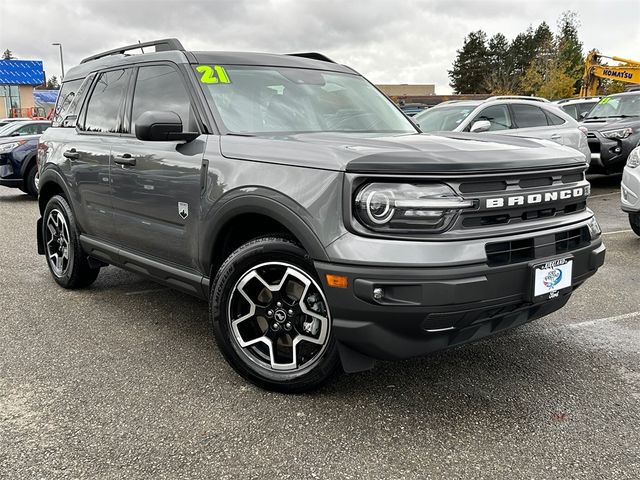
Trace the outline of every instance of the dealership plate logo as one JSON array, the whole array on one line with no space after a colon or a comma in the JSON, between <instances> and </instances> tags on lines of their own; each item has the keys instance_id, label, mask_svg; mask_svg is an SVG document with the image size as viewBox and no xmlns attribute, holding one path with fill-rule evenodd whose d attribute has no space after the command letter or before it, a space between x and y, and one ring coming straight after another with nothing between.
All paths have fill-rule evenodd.
<instances>
[{"instance_id":1,"label":"dealership plate logo","mask_svg":"<svg viewBox=\"0 0 640 480\"><path fill-rule=\"evenodd\" d=\"M558 269L554 269L547 273L543 280L543 283L547 288L552 289L561 282L562 278L562 270Z\"/></svg>"},{"instance_id":2,"label":"dealership plate logo","mask_svg":"<svg viewBox=\"0 0 640 480\"><path fill-rule=\"evenodd\" d=\"M189 208L188 203L184 202L178 202L178 211L179 215L183 220L187 218L189 214Z\"/></svg>"}]
</instances>

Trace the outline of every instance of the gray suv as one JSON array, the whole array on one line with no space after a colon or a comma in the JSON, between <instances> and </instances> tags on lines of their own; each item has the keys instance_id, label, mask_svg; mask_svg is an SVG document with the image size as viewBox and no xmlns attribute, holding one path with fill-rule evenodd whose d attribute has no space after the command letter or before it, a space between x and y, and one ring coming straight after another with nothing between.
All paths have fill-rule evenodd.
<instances>
[{"instance_id":1,"label":"gray suv","mask_svg":"<svg viewBox=\"0 0 640 480\"><path fill-rule=\"evenodd\" d=\"M476 340L549 314L566 304L572 292L603 264L605 252L598 224L585 204L589 193L584 156L575 150L542 140L467 133L423 134L397 107L357 72L316 53L282 55L185 51L177 40L169 39L124 47L87 58L65 75L52 126L42 137L39 147L40 182L38 244L55 281L65 289L89 286L107 264L122 267L207 300L215 338L225 357L239 374L264 388L293 392L315 388L339 370L354 372L371 368L375 360L413 357ZM130 52L151 46L155 52L129 56Z\"/></svg>"}]
</instances>

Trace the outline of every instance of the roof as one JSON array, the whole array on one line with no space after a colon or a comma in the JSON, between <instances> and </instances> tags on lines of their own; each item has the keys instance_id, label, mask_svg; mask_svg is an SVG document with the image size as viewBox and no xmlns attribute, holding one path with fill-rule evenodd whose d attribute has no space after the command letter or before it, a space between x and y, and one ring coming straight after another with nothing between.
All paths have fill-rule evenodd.
<instances>
[{"instance_id":1,"label":"roof","mask_svg":"<svg viewBox=\"0 0 640 480\"><path fill-rule=\"evenodd\" d=\"M139 54L114 54L94 59L90 57L77 66L69 70L65 77L66 81L83 78L91 72L107 68L136 64L141 62L164 61L170 61L174 63L236 65L245 65L304 68L332 71L355 74L354 70L349 67L328 61L294 55L247 52L193 52L177 50L164 50L162 51Z\"/></svg>"},{"instance_id":2,"label":"roof","mask_svg":"<svg viewBox=\"0 0 640 480\"><path fill-rule=\"evenodd\" d=\"M24 60L0 60L0 85L39 85L44 83L44 74L42 61Z\"/></svg>"}]
</instances>

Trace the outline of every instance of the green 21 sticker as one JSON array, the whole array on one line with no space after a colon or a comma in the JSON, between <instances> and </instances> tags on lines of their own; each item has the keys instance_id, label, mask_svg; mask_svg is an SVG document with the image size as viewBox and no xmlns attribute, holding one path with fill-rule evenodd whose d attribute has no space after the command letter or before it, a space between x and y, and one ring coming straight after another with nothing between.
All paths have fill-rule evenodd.
<instances>
[{"instance_id":1,"label":"green 21 sticker","mask_svg":"<svg viewBox=\"0 0 640 480\"><path fill-rule=\"evenodd\" d=\"M606 97L602 99L599 103L600 104L606 104L608 103L610 99L609 97Z\"/></svg>"},{"instance_id":2,"label":"green 21 sticker","mask_svg":"<svg viewBox=\"0 0 640 480\"><path fill-rule=\"evenodd\" d=\"M204 65L201 65L195 68L197 71L202 74L200 80L202 83L209 84L215 84L220 83L227 84L231 83L231 82L225 70L222 66L217 65L212 67Z\"/></svg>"}]
</instances>

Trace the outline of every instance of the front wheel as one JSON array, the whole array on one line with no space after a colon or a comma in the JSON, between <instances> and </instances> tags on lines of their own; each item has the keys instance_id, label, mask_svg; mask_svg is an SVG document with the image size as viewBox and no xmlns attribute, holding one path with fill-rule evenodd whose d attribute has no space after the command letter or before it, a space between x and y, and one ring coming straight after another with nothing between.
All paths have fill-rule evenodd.
<instances>
[{"instance_id":1,"label":"front wheel","mask_svg":"<svg viewBox=\"0 0 640 480\"><path fill-rule=\"evenodd\" d=\"M280 237L266 237L250 241L230 255L218 272L211 292L210 311L216 340L226 359L239 374L263 388L290 393L312 390L325 382L338 370L339 357L331 329L331 316L326 298L320 286L312 263L302 248L290 240Z\"/></svg>"},{"instance_id":2,"label":"front wheel","mask_svg":"<svg viewBox=\"0 0 640 480\"><path fill-rule=\"evenodd\" d=\"M640 236L640 213L636 212L637 213L629 213L629 222L632 229L636 235Z\"/></svg>"},{"instance_id":3,"label":"front wheel","mask_svg":"<svg viewBox=\"0 0 640 480\"><path fill-rule=\"evenodd\" d=\"M64 288L72 289L86 287L95 281L101 269L90 267L87 257L80 244L78 231L73 213L66 199L59 195L55 195L48 201L43 216L42 233L45 244L45 253L50 271L55 281Z\"/></svg>"}]
</instances>

